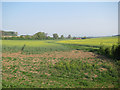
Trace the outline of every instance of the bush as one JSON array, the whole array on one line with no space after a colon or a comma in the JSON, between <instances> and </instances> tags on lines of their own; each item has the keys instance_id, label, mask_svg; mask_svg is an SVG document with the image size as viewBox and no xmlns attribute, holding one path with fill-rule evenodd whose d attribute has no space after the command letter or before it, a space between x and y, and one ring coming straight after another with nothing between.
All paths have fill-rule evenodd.
<instances>
[{"instance_id":1,"label":"bush","mask_svg":"<svg viewBox=\"0 0 120 90\"><path fill-rule=\"evenodd\" d=\"M105 55L109 57L112 57L114 59L120 60L120 44L116 45L111 46L113 47L106 47L102 45L101 47L100 45L99 53Z\"/></svg>"},{"instance_id":2,"label":"bush","mask_svg":"<svg viewBox=\"0 0 120 90\"><path fill-rule=\"evenodd\" d=\"M108 48L105 48L105 55L109 56L107 57L111 56L111 51L110 47L106 47Z\"/></svg>"},{"instance_id":3,"label":"bush","mask_svg":"<svg viewBox=\"0 0 120 90\"><path fill-rule=\"evenodd\" d=\"M100 54L105 54L105 46L101 45L103 46L100 46L99 51Z\"/></svg>"},{"instance_id":4,"label":"bush","mask_svg":"<svg viewBox=\"0 0 120 90\"><path fill-rule=\"evenodd\" d=\"M115 59L120 60L120 43L115 49L114 53L113 54Z\"/></svg>"}]
</instances>

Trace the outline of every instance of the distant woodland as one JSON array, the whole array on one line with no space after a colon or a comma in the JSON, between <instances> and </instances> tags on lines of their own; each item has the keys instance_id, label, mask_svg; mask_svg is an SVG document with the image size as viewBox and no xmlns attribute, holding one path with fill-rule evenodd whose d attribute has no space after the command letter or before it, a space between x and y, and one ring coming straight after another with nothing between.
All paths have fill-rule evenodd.
<instances>
[{"instance_id":1,"label":"distant woodland","mask_svg":"<svg viewBox=\"0 0 120 90\"><path fill-rule=\"evenodd\" d=\"M9 31L0 31L0 32L2 35L2 40L48 40L61 39L86 39L86 37L79 38L75 37L73 37L70 35L69 35L66 37L64 37L64 35L59 36L56 32L55 34L54 32L53 37L48 36L47 33L43 32L38 32L33 35L22 35L18 36L17 34L19 34L17 32Z\"/></svg>"},{"instance_id":2,"label":"distant woodland","mask_svg":"<svg viewBox=\"0 0 120 90\"><path fill-rule=\"evenodd\" d=\"M2 35L3 36L17 36L17 32L9 31L0 31L0 32Z\"/></svg>"}]
</instances>

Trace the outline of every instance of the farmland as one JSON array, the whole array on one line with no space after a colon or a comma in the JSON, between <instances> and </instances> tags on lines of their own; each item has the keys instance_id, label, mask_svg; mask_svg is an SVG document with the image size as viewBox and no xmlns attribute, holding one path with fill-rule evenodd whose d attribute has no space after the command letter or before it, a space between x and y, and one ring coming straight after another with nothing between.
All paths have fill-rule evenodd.
<instances>
[{"instance_id":1,"label":"farmland","mask_svg":"<svg viewBox=\"0 0 120 90\"><path fill-rule=\"evenodd\" d=\"M2 59L3 63L2 67L3 71L2 82L2 87L5 88L35 88L87 88L117 88L119 87L118 82L118 73L117 69L118 67L116 62L112 59L92 52L87 52L93 49L95 49L99 50L99 48L100 44L104 44L107 48L118 42L118 37L105 37L103 38L84 39L82 40L2 40Z\"/></svg>"},{"instance_id":2,"label":"farmland","mask_svg":"<svg viewBox=\"0 0 120 90\"><path fill-rule=\"evenodd\" d=\"M118 42L118 37L104 37L100 38L93 38L89 39L75 40L66 40L58 41L57 43L71 44L76 44L83 45L96 46L104 45L107 46L112 46L113 44L117 44Z\"/></svg>"},{"instance_id":3,"label":"farmland","mask_svg":"<svg viewBox=\"0 0 120 90\"><path fill-rule=\"evenodd\" d=\"M90 51L88 50L99 49L97 48L101 45L104 45L108 47L113 46L111 45L116 45L118 42L118 37L105 37L103 38L94 38L90 39L74 40L11 40L13 41L9 40L2 40L3 50L3 52L9 51L12 52L16 52L20 51L23 46L25 45L25 47L24 52L29 53L30 55L30 53L34 54L49 51L63 51L77 49L83 50L87 50ZM64 47L63 45L64 43Z\"/></svg>"}]
</instances>

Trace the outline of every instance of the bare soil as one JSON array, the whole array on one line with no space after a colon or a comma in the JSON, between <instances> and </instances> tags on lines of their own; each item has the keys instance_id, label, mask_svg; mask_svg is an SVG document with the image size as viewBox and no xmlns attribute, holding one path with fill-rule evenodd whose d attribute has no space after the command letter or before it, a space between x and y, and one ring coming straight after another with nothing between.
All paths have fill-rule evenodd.
<instances>
[{"instance_id":1,"label":"bare soil","mask_svg":"<svg viewBox=\"0 0 120 90\"><path fill-rule=\"evenodd\" d=\"M81 50L77 51L79 50L73 50L71 51L67 52L69 51L63 52L64 51L56 52L47 53L39 54L35 54L25 55L20 53L22 52L13 53L9 54L11 53L2 53L2 57L18 57L22 59L22 58L31 57L43 57L47 58L51 57L60 58L62 57L67 58L94 58L105 59L109 59L101 55L96 54L92 52L85 52Z\"/></svg>"}]
</instances>

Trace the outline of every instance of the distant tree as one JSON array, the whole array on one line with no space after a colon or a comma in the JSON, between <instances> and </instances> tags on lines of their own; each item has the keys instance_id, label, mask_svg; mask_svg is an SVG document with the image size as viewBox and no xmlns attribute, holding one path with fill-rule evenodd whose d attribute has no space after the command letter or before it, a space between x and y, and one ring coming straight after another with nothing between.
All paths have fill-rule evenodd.
<instances>
[{"instance_id":1,"label":"distant tree","mask_svg":"<svg viewBox=\"0 0 120 90\"><path fill-rule=\"evenodd\" d=\"M33 35L34 39L38 39L39 40L48 38L47 37L47 33L41 32L39 32Z\"/></svg>"},{"instance_id":2,"label":"distant tree","mask_svg":"<svg viewBox=\"0 0 120 90\"><path fill-rule=\"evenodd\" d=\"M64 36L62 34L60 38L63 39L64 39Z\"/></svg>"},{"instance_id":3,"label":"distant tree","mask_svg":"<svg viewBox=\"0 0 120 90\"><path fill-rule=\"evenodd\" d=\"M25 39L31 39L31 36L29 35L25 35Z\"/></svg>"},{"instance_id":4,"label":"distant tree","mask_svg":"<svg viewBox=\"0 0 120 90\"><path fill-rule=\"evenodd\" d=\"M48 35L46 39L50 40L54 38L51 37L49 36Z\"/></svg>"},{"instance_id":5,"label":"distant tree","mask_svg":"<svg viewBox=\"0 0 120 90\"><path fill-rule=\"evenodd\" d=\"M54 33L53 36L54 39L58 39L59 37L57 33Z\"/></svg>"},{"instance_id":6,"label":"distant tree","mask_svg":"<svg viewBox=\"0 0 120 90\"><path fill-rule=\"evenodd\" d=\"M68 39L72 38L71 37L71 35L68 35Z\"/></svg>"},{"instance_id":7,"label":"distant tree","mask_svg":"<svg viewBox=\"0 0 120 90\"><path fill-rule=\"evenodd\" d=\"M4 36L17 36L18 33L17 32L9 31L1 31L3 37Z\"/></svg>"},{"instance_id":8,"label":"distant tree","mask_svg":"<svg viewBox=\"0 0 120 90\"><path fill-rule=\"evenodd\" d=\"M25 38L21 35L19 38L22 40Z\"/></svg>"},{"instance_id":9,"label":"distant tree","mask_svg":"<svg viewBox=\"0 0 120 90\"><path fill-rule=\"evenodd\" d=\"M76 37L73 37L73 39L76 39Z\"/></svg>"},{"instance_id":10,"label":"distant tree","mask_svg":"<svg viewBox=\"0 0 120 90\"><path fill-rule=\"evenodd\" d=\"M35 39L34 36L31 36L31 40L34 40Z\"/></svg>"}]
</instances>

